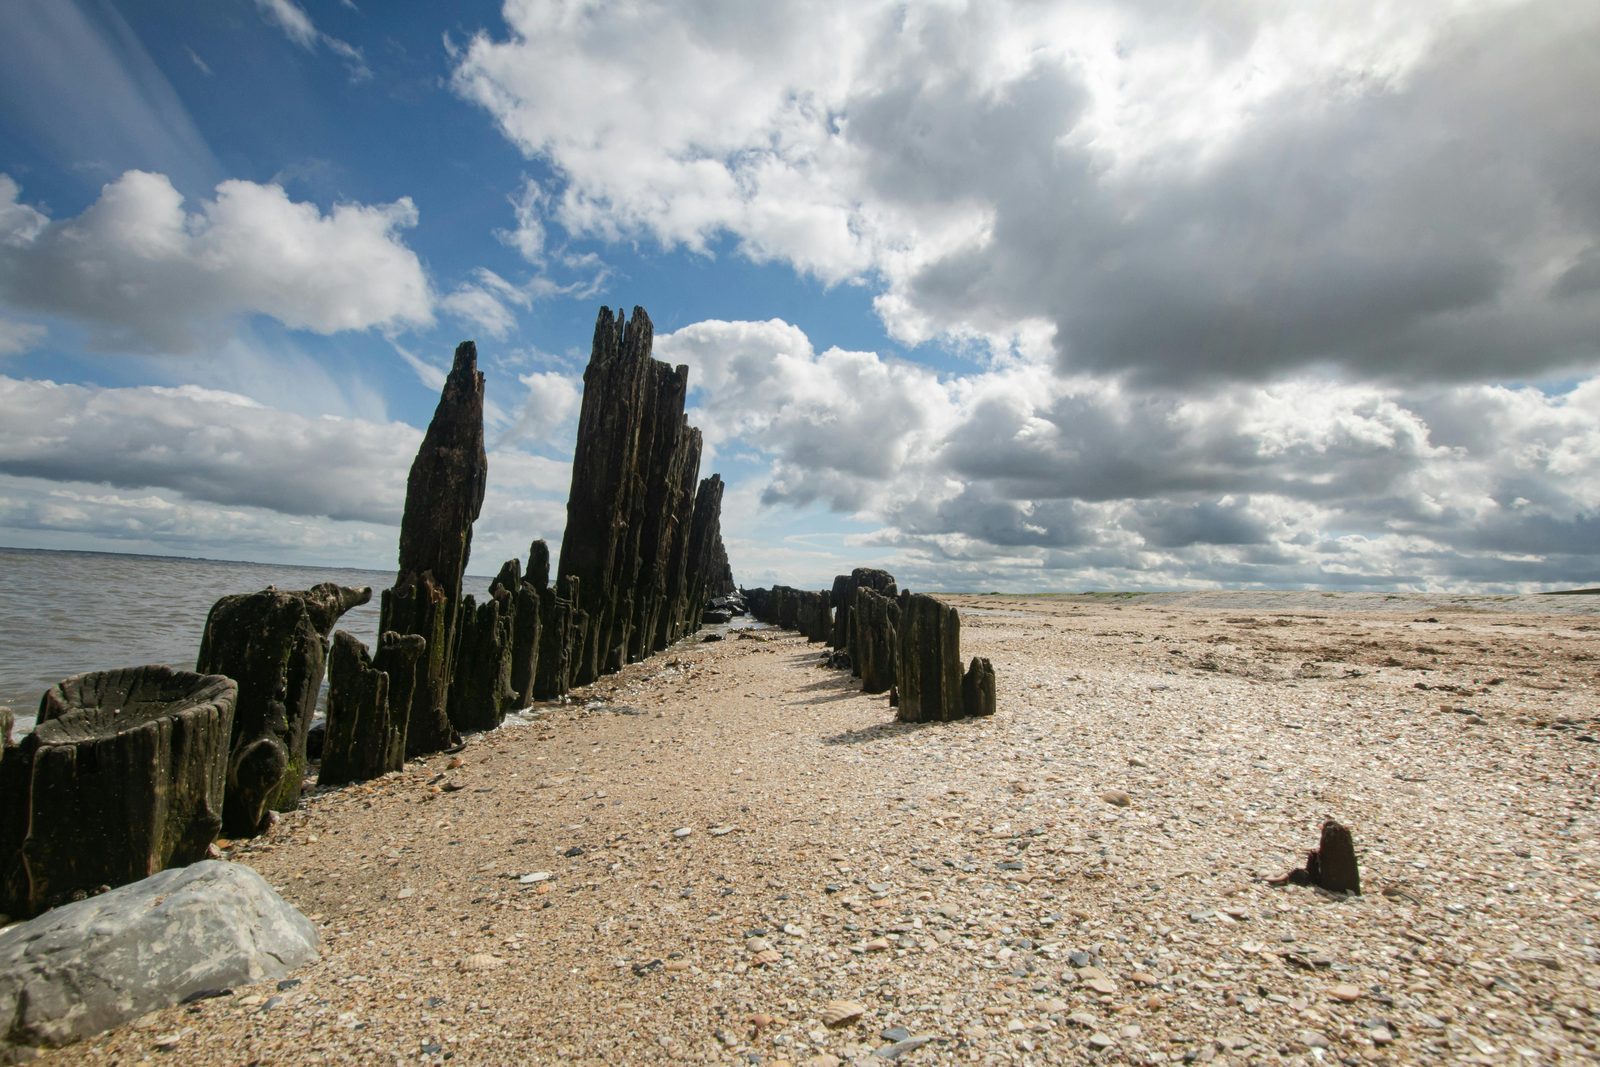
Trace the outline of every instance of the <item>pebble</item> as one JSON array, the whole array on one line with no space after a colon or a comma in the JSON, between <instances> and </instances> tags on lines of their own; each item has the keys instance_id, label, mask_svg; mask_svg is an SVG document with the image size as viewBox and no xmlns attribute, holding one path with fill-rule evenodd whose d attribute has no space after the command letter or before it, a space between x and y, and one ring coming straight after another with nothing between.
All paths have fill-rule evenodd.
<instances>
[{"instance_id":1,"label":"pebble","mask_svg":"<svg viewBox=\"0 0 1600 1067\"><path fill-rule=\"evenodd\" d=\"M881 1047L874 1051L874 1055L880 1058L888 1060L896 1060L901 1056L920 1048L934 1040L933 1035L921 1035L914 1037L909 1037L896 1041L892 1044Z\"/></svg>"},{"instance_id":2,"label":"pebble","mask_svg":"<svg viewBox=\"0 0 1600 1067\"><path fill-rule=\"evenodd\" d=\"M1362 991L1359 987L1349 984L1338 984L1328 989L1328 996L1334 1000L1347 1003L1359 1000L1363 996Z\"/></svg>"},{"instance_id":3,"label":"pebble","mask_svg":"<svg viewBox=\"0 0 1600 1067\"><path fill-rule=\"evenodd\" d=\"M549 880L553 877L552 873L548 871L539 871L522 875L518 881L522 884L533 884Z\"/></svg>"},{"instance_id":4,"label":"pebble","mask_svg":"<svg viewBox=\"0 0 1600 1067\"><path fill-rule=\"evenodd\" d=\"M690 836L693 832L692 828L688 827L680 827L672 831L672 836L678 839L682 839Z\"/></svg>"},{"instance_id":5,"label":"pebble","mask_svg":"<svg viewBox=\"0 0 1600 1067\"><path fill-rule=\"evenodd\" d=\"M1100 793L1100 799L1107 803L1120 808L1131 806L1131 797L1128 793L1118 790L1109 790Z\"/></svg>"},{"instance_id":6,"label":"pebble","mask_svg":"<svg viewBox=\"0 0 1600 1067\"><path fill-rule=\"evenodd\" d=\"M1110 1036L1102 1032L1096 1032L1089 1039L1089 1044L1099 1050L1104 1050L1113 1046L1116 1042Z\"/></svg>"}]
</instances>

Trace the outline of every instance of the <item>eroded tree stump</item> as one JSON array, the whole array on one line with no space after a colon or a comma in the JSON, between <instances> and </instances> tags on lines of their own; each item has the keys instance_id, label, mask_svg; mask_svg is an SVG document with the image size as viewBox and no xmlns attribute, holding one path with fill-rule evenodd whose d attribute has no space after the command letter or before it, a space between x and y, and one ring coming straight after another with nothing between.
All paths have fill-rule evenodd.
<instances>
[{"instance_id":1,"label":"eroded tree stump","mask_svg":"<svg viewBox=\"0 0 1600 1067\"><path fill-rule=\"evenodd\" d=\"M413 689L416 666L425 651L425 640L418 635L385 632L381 637L378 661L372 660L365 645L346 631L335 633L329 660L329 687L326 736L318 780L323 787L368 780L404 767L409 693Z\"/></svg>"},{"instance_id":2,"label":"eroded tree stump","mask_svg":"<svg viewBox=\"0 0 1600 1067\"><path fill-rule=\"evenodd\" d=\"M225 832L234 837L251 837L265 830L270 810L289 811L297 807L308 762L305 742L326 668L327 638L341 615L371 598L371 590L324 583L303 591L281 591L274 588L218 599L207 619L196 668L201 673L226 675L238 683L223 819Z\"/></svg>"},{"instance_id":3,"label":"eroded tree stump","mask_svg":"<svg viewBox=\"0 0 1600 1067\"><path fill-rule=\"evenodd\" d=\"M996 707L996 678L991 662L986 658L974 656L962 681L962 698L964 714L968 716L985 716L994 714Z\"/></svg>"},{"instance_id":4,"label":"eroded tree stump","mask_svg":"<svg viewBox=\"0 0 1600 1067\"><path fill-rule=\"evenodd\" d=\"M868 587L858 585L851 614L848 652L854 673L861 677L864 692L871 694L887 692L895 686L898 668L899 626L899 608L897 600L880 594Z\"/></svg>"},{"instance_id":5,"label":"eroded tree stump","mask_svg":"<svg viewBox=\"0 0 1600 1067\"><path fill-rule=\"evenodd\" d=\"M510 593L497 582L481 605L469 593L463 600L449 707L450 722L459 731L486 731L499 726L516 695L512 687L512 601Z\"/></svg>"},{"instance_id":6,"label":"eroded tree stump","mask_svg":"<svg viewBox=\"0 0 1600 1067\"><path fill-rule=\"evenodd\" d=\"M903 593L900 602L897 684L899 696L898 719L909 722L950 721L963 716L960 654L959 617L955 609L927 595Z\"/></svg>"},{"instance_id":7,"label":"eroded tree stump","mask_svg":"<svg viewBox=\"0 0 1600 1067\"><path fill-rule=\"evenodd\" d=\"M1308 851L1306 865L1272 881L1274 885L1292 884L1316 886L1330 892L1361 894L1358 865L1352 836L1349 830L1337 821L1330 819L1323 824L1318 848Z\"/></svg>"},{"instance_id":8,"label":"eroded tree stump","mask_svg":"<svg viewBox=\"0 0 1600 1067\"><path fill-rule=\"evenodd\" d=\"M224 790L237 690L234 680L217 674L203 675L157 665L83 674L64 680L43 695L36 729L0 756L0 909L13 916L30 916L74 896L143 879L168 867L185 865L204 858L222 823Z\"/></svg>"}]
</instances>

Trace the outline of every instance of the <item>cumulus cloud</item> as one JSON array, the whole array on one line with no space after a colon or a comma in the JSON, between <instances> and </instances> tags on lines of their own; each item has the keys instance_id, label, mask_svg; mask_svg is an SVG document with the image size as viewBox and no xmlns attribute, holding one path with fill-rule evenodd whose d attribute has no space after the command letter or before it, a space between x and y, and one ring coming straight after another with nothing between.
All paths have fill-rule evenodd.
<instances>
[{"instance_id":1,"label":"cumulus cloud","mask_svg":"<svg viewBox=\"0 0 1600 1067\"><path fill-rule=\"evenodd\" d=\"M0 526L12 543L61 545L39 540L52 531L74 538L68 543L222 557L292 558L392 567L408 471L423 434L411 425L354 418L308 417L258 403L238 394L193 386L106 388L0 377ZM571 463L497 445L489 453L489 484L475 541L477 566L492 573L504 558L525 555L532 537L560 540Z\"/></svg>"},{"instance_id":2,"label":"cumulus cloud","mask_svg":"<svg viewBox=\"0 0 1600 1067\"><path fill-rule=\"evenodd\" d=\"M858 519L858 534L827 552L788 559L818 571L786 580L823 581L830 570L871 554L929 586L1040 588L1092 585L1140 587L1230 583L1441 587L1474 583L1581 583L1600 569L1600 377L1557 394L1528 387L1357 385L1308 376L1208 393L1148 389L1097 377L1064 378L1036 362L1019 360L975 374L948 377L871 353L815 352L803 330L776 322L701 322L657 338L658 356L690 365L698 421L724 456L753 452L761 458L747 482L735 529L772 531L755 504L783 506L781 526L807 505L820 505ZM759 570L766 553L746 536Z\"/></svg>"},{"instance_id":3,"label":"cumulus cloud","mask_svg":"<svg viewBox=\"0 0 1600 1067\"><path fill-rule=\"evenodd\" d=\"M1053 332L1059 370L1153 382L1255 380L1328 371L1399 382L1543 377L1600 363L1600 185L1586 147L1599 138L1587 42L1600 33L1600 8L1540 2L1318 5L1241 4L1185 13L1154 5L975 3L616 4L507 4L504 35L478 34L458 54L453 84L526 153L549 161L563 181L545 210L571 232L702 250L729 234L750 259L782 261L829 282L855 280L875 287L884 324L907 344L943 335L1007 341L1041 325Z\"/></svg>"},{"instance_id":4,"label":"cumulus cloud","mask_svg":"<svg viewBox=\"0 0 1600 1067\"><path fill-rule=\"evenodd\" d=\"M216 197L187 212L182 196L164 175L131 170L103 188L98 199L75 218L53 221L20 199L16 182L0 175L0 300L14 308L73 319L87 325L97 349L187 353L217 342L235 317L266 314L293 328L326 334L342 331L431 323L432 293L422 264L398 234L417 223L417 210L408 198L380 205L338 204L325 213L314 204L292 201L281 187L231 179L216 186Z\"/></svg>"},{"instance_id":5,"label":"cumulus cloud","mask_svg":"<svg viewBox=\"0 0 1600 1067\"><path fill-rule=\"evenodd\" d=\"M528 396L515 421L498 439L499 443L528 442L550 445L569 450L574 439L582 391L582 377L546 371L518 375L518 380L528 391Z\"/></svg>"}]
</instances>

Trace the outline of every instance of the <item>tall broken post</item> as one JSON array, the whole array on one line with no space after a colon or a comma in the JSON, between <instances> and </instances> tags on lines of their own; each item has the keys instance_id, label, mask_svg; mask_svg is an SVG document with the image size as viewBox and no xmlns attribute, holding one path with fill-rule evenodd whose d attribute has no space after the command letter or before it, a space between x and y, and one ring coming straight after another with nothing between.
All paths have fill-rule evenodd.
<instances>
[{"instance_id":1,"label":"tall broken post","mask_svg":"<svg viewBox=\"0 0 1600 1067\"><path fill-rule=\"evenodd\" d=\"M563 599L570 614L567 685L578 686L659 650L698 626L708 590L732 584L720 531L721 480L713 474L694 491L702 445L700 432L689 425L683 412L688 390L688 367L673 367L652 358L653 329L645 310L636 306L630 319L603 307L597 319L590 361L586 369L566 529L562 541L557 583L571 581L570 593L559 587L549 610L559 615ZM541 668L535 677L535 694L551 693L555 676ZM547 634L541 640L541 656L555 639Z\"/></svg>"},{"instance_id":2,"label":"tall broken post","mask_svg":"<svg viewBox=\"0 0 1600 1067\"><path fill-rule=\"evenodd\" d=\"M437 407L408 476L406 506L401 526L398 575L394 586L383 594L380 631L421 635L427 642L408 713L407 756L442 750L452 743L454 732L448 716L448 702L458 637L462 579L470 553L472 526L480 512L486 487L487 463L483 434L484 377L477 369L475 344L467 341L458 346Z\"/></svg>"}]
</instances>

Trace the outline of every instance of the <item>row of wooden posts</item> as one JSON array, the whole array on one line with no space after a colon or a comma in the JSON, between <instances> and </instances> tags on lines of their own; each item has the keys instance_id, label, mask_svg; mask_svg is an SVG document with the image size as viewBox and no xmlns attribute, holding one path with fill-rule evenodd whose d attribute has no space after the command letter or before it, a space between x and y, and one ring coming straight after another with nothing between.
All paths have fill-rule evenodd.
<instances>
[{"instance_id":1,"label":"row of wooden posts","mask_svg":"<svg viewBox=\"0 0 1600 1067\"><path fill-rule=\"evenodd\" d=\"M721 478L698 479L702 436L684 417L688 370L653 360L651 322L640 307L628 319L604 307L598 316L579 422L565 535L554 581L546 542L533 541L527 563L506 562L481 600L461 588L488 477L483 426L484 381L472 342L461 344L408 477L396 583L383 593L376 651L335 626L342 615L372 598L372 590L325 584L297 592L271 589L220 598L208 615L194 672L156 665L74 675L43 698L35 730L14 744L6 728L0 762L0 913L26 917L68 899L202 859L218 835L251 837L298 804L311 761L307 742L325 673L329 684L319 783L340 784L399 770L407 759L452 748L466 732L494 728L510 713L652 654L699 627L705 602L735 588L720 531Z\"/></svg>"},{"instance_id":2,"label":"row of wooden posts","mask_svg":"<svg viewBox=\"0 0 1600 1067\"><path fill-rule=\"evenodd\" d=\"M803 633L812 642L828 642L847 657L853 674L861 679L865 693L890 692L899 720L909 722L948 721L968 716L985 716L995 713L996 676L988 658L974 657L963 671L960 648L960 618L956 609L932 596L897 590L894 577L881 569L859 568L836 578L831 590L807 591L781 585L744 591L751 615L759 620Z\"/></svg>"}]
</instances>

